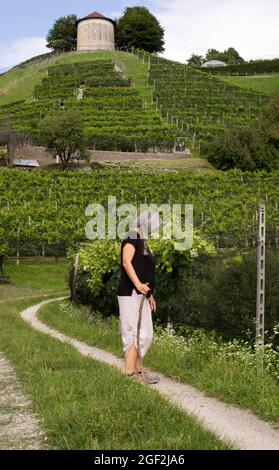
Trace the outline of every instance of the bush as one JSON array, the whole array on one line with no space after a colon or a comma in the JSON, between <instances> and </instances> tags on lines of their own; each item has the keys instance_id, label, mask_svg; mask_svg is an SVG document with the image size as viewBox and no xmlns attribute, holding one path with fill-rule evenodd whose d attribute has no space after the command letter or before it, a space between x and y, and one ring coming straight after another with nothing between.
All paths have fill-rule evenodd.
<instances>
[{"instance_id":1,"label":"bush","mask_svg":"<svg viewBox=\"0 0 279 470\"><path fill-rule=\"evenodd\" d=\"M263 113L263 120L260 126L252 124L248 128L241 130L228 130L225 134L223 139L217 139L204 145L204 151L209 161L217 168L223 170L228 170L232 168L238 168L244 171L264 170L269 171L279 169L279 94L274 94L264 108Z\"/></svg>"},{"instance_id":2,"label":"bush","mask_svg":"<svg viewBox=\"0 0 279 470\"><path fill-rule=\"evenodd\" d=\"M232 130L226 132L223 139L217 139L204 145L203 149L208 161L214 165L217 169L226 170L237 168L243 171L247 171L264 170L269 171L279 168L279 153L272 143L266 140L266 136L263 132L254 127L238 131Z\"/></svg>"},{"instance_id":3,"label":"bush","mask_svg":"<svg viewBox=\"0 0 279 470\"><path fill-rule=\"evenodd\" d=\"M225 338L238 337L250 340L250 334L254 335L255 327L256 303L256 249L252 249L246 253L236 256L232 254L212 256L214 252L208 244L202 245L196 238L195 245L200 247L194 258L190 252L181 252L174 249L172 243L150 242L155 256L157 268L156 277L156 297L158 304L158 314L160 322L165 325L170 320L176 328L183 326L191 326L221 332ZM117 298L116 294L120 273L119 259L120 245L109 241L89 243L80 249L80 261L75 293L72 297L75 301L85 304L91 305L93 310L102 312L105 317L118 312ZM272 337L274 328L279 322L278 306L279 302L277 287L279 280L279 256L278 249L268 248L267 253L268 262L266 269L267 282L266 289L266 319L265 324L268 336ZM72 267L70 279L74 271Z\"/></svg>"},{"instance_id":4,"label":"bush","mask_svg":"<svg viewBox=\"0 0 279 470\"><path fill-rule=\"evenodd\" d=\"M73 268L71 264L69 279L70 285L72 292L72 299L85 304L91 304L92 308L100 311L106 314L114 314L117 310L117 299L116 294L120 273L120 243L107 240L85 244L80 250L80 258L77 281L74 293L72 284L73 278ZM157 264L157 273L158 285L157 290L160 301L160 317L162 321L167 322L169 318L173 319L178 319L178 313L181 321L184 314L184 309L178 310L177 300L182 294L180 287L184 278L188 278L194 254L206 253L208 255L214 253L214 248L208 244L196 233L194 239L193 251L182 251L176 250L173 241L150 240L149 244L152 248Z\"/></svg>"}]
</instances>

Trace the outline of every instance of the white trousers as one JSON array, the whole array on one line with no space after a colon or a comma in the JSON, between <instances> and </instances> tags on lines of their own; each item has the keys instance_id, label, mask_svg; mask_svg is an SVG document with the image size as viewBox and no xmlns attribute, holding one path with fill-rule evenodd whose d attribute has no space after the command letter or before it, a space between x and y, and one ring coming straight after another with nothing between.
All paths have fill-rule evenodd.
<instances>
[{"instance_id":1,"label":"white trousers","mask_svg":"<svg viewBox=\"0 0 279 470\"><path fill-rule=\"evenodd\" d=\"M137 294L136 290L134 289L131 296L117 296L119 305L120 323L120 331L123 343L123 351L125 356L131 347L134 346L138 349L137 340L137 328L138 324L140 303L143 294ZM145 356L152 342L153 334L153 327L151 307L148 299L145 299L143 305L141 326L140 333L140 350L142 359Z\"/></svg>"}]
</instances>

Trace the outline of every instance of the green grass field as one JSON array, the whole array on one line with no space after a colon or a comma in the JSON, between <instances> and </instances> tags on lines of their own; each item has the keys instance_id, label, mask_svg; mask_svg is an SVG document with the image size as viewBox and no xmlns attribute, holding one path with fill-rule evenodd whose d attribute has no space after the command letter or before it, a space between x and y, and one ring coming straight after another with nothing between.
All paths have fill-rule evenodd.
<instances>
[{"instance_id":1,"label":"green grass field","mask_svg":"<svg viewBox=\"0 0 279 470\"><path fill-rule=\"evenodd\" d=\"M269 94L275 93L279 93L279 74L272 74L268 75L244 76L240 77L230 76L229 77L225 76L216 76L220 79L233 85L236 85L242 88L255 90L256 91L263 92Z\"/></svg>"},{"instance_id":2,"label":"green grass field","mask_svg":"<svg viewBox=\"0 0 279 470\"><path fill-rule=\"evenodd\" d=\"M134 449L138 450L149 449L202 449L211 450L232 449L231 445L221 441L213 433L206 431L193 419L161 397L158 393L128 378L118 370L88 358L82 357L72 346L66 345L34 330L20 318L19 312L45 298L65 294L64 274L66 265L54 264L32 264L15 266L8 264L6 270L12 277L12 286L0 286L0 338L1 350L13 365L26 393L30 394L34 408L42 422L47 438L48 449L92 449L101 450ZM17 299L10 289L16 289L21 292ZM25 290L25 298L21 298Z\"/></svg>"},{"instance_id":3,"label":"green grass field","mask_svg":"<svg viewBox=\"0 0 279 470\"><path fill-rule=\"evenodd\" d=\"M245 408L249 408L263 418L277 423L279 419L279 404L278 400L279 384L266 370L258 373L246 350L235 351L235 358L225 354L217 354L215 343L206 337L199 341L188 350L183 350L180 340L164 334L155 341L145 359L145 364L150 367L180 381L194 385L209 395L218 397L226 402ZM88 327L88 309L84 307L71 307L66 301L60 304L45 305L38 315L45 323L71 336L79 339L89 344L100 347L122 358L122 346L119 334L118 318L114 317L107 320L98 319L97 322ZM216 345L220 350L225 349L222 344Z\"/></svg>"}]
</instances>

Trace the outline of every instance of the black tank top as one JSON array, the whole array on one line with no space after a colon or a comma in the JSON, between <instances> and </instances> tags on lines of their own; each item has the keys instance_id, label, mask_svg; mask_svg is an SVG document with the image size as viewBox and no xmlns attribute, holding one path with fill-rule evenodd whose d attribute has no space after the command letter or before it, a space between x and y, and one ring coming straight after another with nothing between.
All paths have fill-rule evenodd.
<instances>
[{"instance_id":1,"label":"black tank top","mask_svg":"<svg viewBox=\"0 0 279 470\"><path fill-rule=\"evenodd\" d=\"M149 283L150 290L147 296L148 297L154 292L155 284L155 260L148 246L136 231L130 231L127 236L122 242L121 247L121 274L120 281L117 292L117 296L131 296L134 288L138 294L140 294L129 277L123 265L123 248L128 243L132 244L135 248L136 251L132 260L132 265L141 283Z\"/></svg>"}]
</instances>

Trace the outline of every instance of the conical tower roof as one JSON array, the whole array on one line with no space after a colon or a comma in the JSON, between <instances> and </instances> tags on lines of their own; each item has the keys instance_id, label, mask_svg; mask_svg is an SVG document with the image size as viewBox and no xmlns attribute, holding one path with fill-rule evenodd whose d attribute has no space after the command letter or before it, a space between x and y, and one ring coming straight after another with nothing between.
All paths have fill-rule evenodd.
<instances>
[{"instance_id":1,"label":"conical tower roof","mask_svg":"<svg viewBox=\"0 0 279 470\"><path fill-rule=\"evenodd\" d=\"M78 24L78 23L84 20L89 19L101 19L112 22L115 26L115 21L111 19L106 17L100 13L95 11L95 12L92 13L83 18L79 19L76 23L76 27Z\"/></svg>"}]
</instances>

